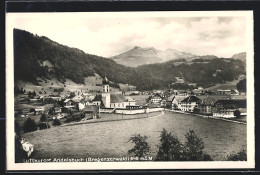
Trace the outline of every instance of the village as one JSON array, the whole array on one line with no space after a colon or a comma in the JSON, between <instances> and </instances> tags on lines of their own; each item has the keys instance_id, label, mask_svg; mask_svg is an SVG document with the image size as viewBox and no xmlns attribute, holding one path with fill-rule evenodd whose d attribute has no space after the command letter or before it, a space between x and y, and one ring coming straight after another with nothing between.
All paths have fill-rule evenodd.
<instances>
[{"instance_id":1,"label":"village","mask_svg":"<svg viewBox=\"0 0 260 175\"><path fill-rule=\"evenodd\" d=\"M211 116L217 118L226 118L235 119L246 115L246 94L235 89L226 90L218 89L214 91L205 90L201 87L193 90L179 90L169 89L165 90L143 91L141 92L136 90L128 91L123 90L111 92L109 81L106 76L102 82L102 92L89 92L81 90L69 92L62 96L60 92L55 95L53 94L47 95L34 92L26 92L26 89L20 90L19 96L17 104L29 104L30 107L17 109L15 111L16 120L22 125L23 119L30 117L38 122L43 113L47 119L41 122L49 122L54 119L61 120L61 123L81 122L93 119L97 121L101 118L109 116L107 114L117 114L128 115L147 114L167 110L179 113L194 114L198 114L206 116ZM57 92L60 89L53 89Z\"/></svg>"}]
</instances>

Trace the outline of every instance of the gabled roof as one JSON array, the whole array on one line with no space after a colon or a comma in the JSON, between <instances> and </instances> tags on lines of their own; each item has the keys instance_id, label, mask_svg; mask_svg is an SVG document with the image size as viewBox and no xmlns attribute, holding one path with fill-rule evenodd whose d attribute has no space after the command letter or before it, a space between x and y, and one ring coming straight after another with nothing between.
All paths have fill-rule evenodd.
<instances>
[{"instance_id":1,"label":"gabled roof","mask_svg":"<svg viewBox=\"0 0 260 175\"><path fill-rule=\"evenodd\" d=\"M151 98L155 97L159 97L162 98L162 96L158 93L156 93L156 94L151 97Z\"/></svg>"},{"instance_id":2,"label":"gabled roof","mask_svg":"<svg viewBox=\"0 0 260 175\"><path fill-rule=\"evenodd\" d=\"M110 102L112 103L116 103L127 102L127 99L121 94L110 94Z\"/></svg>"},{"instance_id":3,"label":"gabled roof","mask_svg":"<svg viewBox=\"0 0 260 175\"><path fill-rule=\"evenodd\" d=\"M186 103L189 102L199 102L202 100L195 96L190 96L181 101L182 102Z\"/></svg>"},{"instance_id":4,"label":"gabled roof","mask_svg":"<svg viewBox=\"0 0 260 175\"><path fill-rule=\"evenodd\" d=\"M101 101L102 100L102 96L99 94L98 93L92 101Z\"/></svg>"},{"instance_id":5,"label":"gabled roof","mask_svg":"<svg viewBox=\"0 0 260 175\"><path fill-rule=\"evenodd\" d=\"M188 97L186 96L174 96L172 100L173 102L174 98L177 102L180 102L186 98Z\"/></svg>"}]
</instances>

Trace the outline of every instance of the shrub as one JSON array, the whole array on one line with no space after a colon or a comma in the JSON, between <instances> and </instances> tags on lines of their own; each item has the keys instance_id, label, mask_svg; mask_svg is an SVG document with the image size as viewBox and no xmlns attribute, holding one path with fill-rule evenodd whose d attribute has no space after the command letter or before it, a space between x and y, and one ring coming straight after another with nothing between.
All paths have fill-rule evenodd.
<instances>
[{"instance_id":1,"label":"shrub","mask_svg":"<svg viewBox=\"0 0 260 175\"><path fill-rule=\"evenodd\" d=\"M38 125L39 129L41 130L46 129L51 127L48 123L44 122L40 122Z\"/></svg>"},{"instance_id":2,"label":"shrub","mask_svg":"<svg viewBox=\"0 0 260 175\"><path fill-rule=\"evenodd\" d=\"M27 120L25 120L23 127L24 132L26 133L27 132L31 132L37 130L37 126L34 120L29 117Z\"/></svg>"},{"instance_id":3,"label":"shrub","mask_svg":"<svg viewBox=\"0 0 260 175\"><path fill-rule=\"evenodd\" d=\"M246 149L245 151L244 149L236 153L233 153L227 156L227 160L230 161L246 161L247 160L247 156Z\"/></svg>"},{"instance_id":4,"label":"shrub","mask_svg":"<svg viewBox=\"0 0 260 175\"><path fill-rule=\"evenodd\" d=\"M161 133L160 138L160 142L159 149L157 155L156 160L166 161L173 160L180 160L182 159L183 147L183 146L176 136L172 135L171 132L169 134L163 127L163 131Z\"/></svg>"},{"instance_id":5,"label":"shrub","mask_svg":"<svg viewBox=\"0 0 260 175\"><path fill-rule=\"evenodd\" d=\"M130 141L135 144L133 148L127 152L129 153L127 154L133 154L138 157L140 158L144 156L148 153L150 152L150 147L148 143L147 144L146 139L149 138L145 135L146 136L142 136L139 134L137 135L135 135L131 136L128 142Z\"/></svg>"},{"instance_id":6,"label":"shrub","mask_svg":"<svg viewBox=\"0 0 260 175\"><path fill-rule=\"evenodd\" d=\"M55 118L53 121L53 126L57 126L61 125L61 123L59 119Z\"/></svg>"}]
</instances>

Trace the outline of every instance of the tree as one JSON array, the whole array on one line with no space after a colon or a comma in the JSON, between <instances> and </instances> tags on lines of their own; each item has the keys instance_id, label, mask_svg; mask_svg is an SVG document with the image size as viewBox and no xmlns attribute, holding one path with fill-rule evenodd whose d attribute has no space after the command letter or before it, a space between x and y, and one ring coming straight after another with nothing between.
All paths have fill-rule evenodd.
<instances>
[{"instance_id":1,"label":"tree","mask_svg":"<svg viewBox=\"0 0 260 175\"><path fill-rule=\"evenodd\" d=\"M177 137L173 135L172 135L171 131L169 134L163 127L163 131L161 133L160 138L160 142L159 149L157 155L156 160L165 161L171 161L178 160L182 160L183 146Z\"/></svg>"},{"instance_id":2,"label":"tree","mask_svg":"<svg viewBox=\"0 0 260 175\"><path fill-rule=\"evenodd\" d=\"M135 144L133 148L127 152L129 153L127 154L133 154L138 157L140 158L144 156L148 153L150 152L150 147L148 143L147 144L146 139L149 138L145 135L146 136L142 136L139 134L137 135L135 135L131 136L128 142L130 141Z\"/></svg>"},{"instance_id":3,"label":"tree","mask_svg":"<svg viewBox=\"0 0 260 175\"><path fill-rule=\"evenodd\" d=\"M40 122L46 122L48 119L49 118L45 115L47 114L42 114L40 118Z\"/></svg>"},{"instance_id":4,"label":"tree","mask_svg":"<svg viewBox=\"0 0 260 175\"><path fill-rule=\"evenodd\" d=\"M239 117L241 116L241 112L239 110L235 110L234 112L234 116Z\"/></svg>"},{"instance_id":5,"label":"tree","mask_svg":"<svg viewBox=\"0 0 260 175\"><path fill-rule=\"evenodd\" d=\"M76 96L75 92L70 92L70 94L69 98L74 98Z\"/></svg>"},{"instance_id":6,"label":"tree","mask_svg":"<svg viewBox=\"0 0 260 175\"><path fill-rule=\"evenodd\" d=\"M203 152L204 147L204 143L202 139L197 136L193 130L189 130L189 132L185 135L186 141L184 145L184 151L185 159L189 161L200 161L205 159L207 160L211 160L211 157Z\"/></svg>"},{"instance_id":7,"label":"tree","mask_svg":"<svg viewBox=\"0 0 260 175\"><path fill-rule=\"evenodd\" d=\"M237 84L237 89L241 91L246 92L246 79L242 79L244 80L240 80Z\"/></svg>"},{"instance_id":8,"label":"tree","mask_svg":"<svg viewBox=\"0 0 260 175\"><path fill-rule=\"evenodd\" d=\"M55 118L53 121L53 126L57 126L61 125L61 123L59 119Z\"/></svg>"},{"instance_id":9,"label":"tree","mask_svg":"<svg viewBox=\"0 0 260 175\"><path fill-rule=\"evenodd\" d=\"M25 120L23 127L24 132L26 133L27 132L31 132L37 130L37 126L35 121L29 117L27 120Z\"/></svg>"},{"instance_id":10,"label":"tree","mask_svg":"<svg viewBox=\"0 0 260 175\"><path fill-rule=\"evenodd\" d=\"M230 161L246 161L247 159L247 155L246 150L242 149L242 150L236 153L233 153L227 156L227 160Z\"/></svg>"}]
</instances>

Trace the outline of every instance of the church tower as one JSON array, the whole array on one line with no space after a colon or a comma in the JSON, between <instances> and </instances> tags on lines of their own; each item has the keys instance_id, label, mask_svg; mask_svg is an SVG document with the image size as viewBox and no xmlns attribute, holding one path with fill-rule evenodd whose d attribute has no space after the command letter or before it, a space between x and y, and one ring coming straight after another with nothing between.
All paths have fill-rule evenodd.
<instances>
[{"instance_id":1,"label":"church tower","mask_svg":"<svg viewBox=\"0 0 260 175\"><path fill-rule=\"evenodd\" d=\"M109 82L107 78L105 76L105 78L102 83L103 85L102 100L105 107L106 108L110 108L110 94L109 90L110 92L109 86Z\"/></svg>"}]
</instances>

